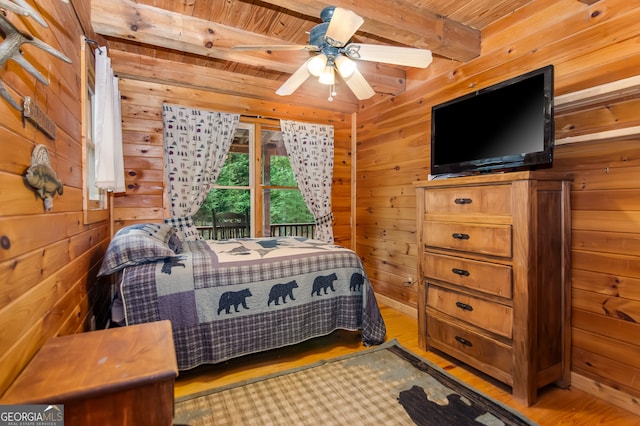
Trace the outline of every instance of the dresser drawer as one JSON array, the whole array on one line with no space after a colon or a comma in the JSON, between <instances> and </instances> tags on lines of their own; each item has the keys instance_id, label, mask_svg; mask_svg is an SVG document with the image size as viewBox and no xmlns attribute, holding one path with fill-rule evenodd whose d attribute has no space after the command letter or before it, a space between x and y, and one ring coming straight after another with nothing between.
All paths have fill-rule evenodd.
<instances>
[{"instance_id":1,"label":"dresser drawer","mask_svg":"<svg viewBox=\"0 0 640 426\"><path fill-rule=\"evenodd\" d=\"M442 255L430 253L424 253L424 275L429 278L462 286L489 294L503 297L508 299L512 299L512 270L511 266L471 260L458 257Z\"/></svg>"},{"instance_id":2,"label":"dresser drawer","mask_svg":"<svg viewBox=\"0 0 640 426\"><path fill-rule=\"evenodd\" d=\"M425 213L456 213L475 214L512 215L511 200L511 185L485 185L483 186L473 186L450 188L431 189L425 193Z\"/></svg>"},{"instance_id":3,"label":"dresser drawer","mask_svg":"<svg viewBox=\"0 0 640 426\"><path fill-rule=\"evenodd\" d=\"M475 253L491 255L508 258L512 257L511 225L477 224L469 224L452 222L430 221L424 222L424 231L423 240L427 246L465 251Z\"/></svg>"},{"instance_id":4,"label":"dresser drawer","mask_svg":"<svg viewBox=\"0 0 640 426\"><path fill-rule=\"evenodd\" d=\"M508 384L512 385L512 367L513 361L512 350L510 346L450 323L441 320L427 309L428 320L427 325L427 337L428 345L451 355L477 368L490 374Z\"/></svg>"},{"instance_id":5,"label":"dresser drawer","mask_svg":"<svg viewBox=\"0 0 640 426\"><path fill-rule=\"evenodd\" d=\"M509 339L512 339L512 308L504 305L445 289L432 285L428 286L427 301L427 306L450 316Z\"/></svg>"}]
</instances>

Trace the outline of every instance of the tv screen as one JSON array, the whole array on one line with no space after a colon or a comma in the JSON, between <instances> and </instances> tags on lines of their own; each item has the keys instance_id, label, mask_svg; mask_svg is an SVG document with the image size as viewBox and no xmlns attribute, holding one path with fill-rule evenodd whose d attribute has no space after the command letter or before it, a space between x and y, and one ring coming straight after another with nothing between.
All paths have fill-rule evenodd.
<instances>
[{"instance_id":1,"label":"tv screen","mask_svg":"<svg viewBox=\"0 0 640 426\"><path fill-rule=\"evenodd\" d=\"M553 65L545 67L432 107L431 136L431 175L456 174L465 175L500 171L551 167L553 158L554 133L553 116Z\"/></svg>"}]
</instances>

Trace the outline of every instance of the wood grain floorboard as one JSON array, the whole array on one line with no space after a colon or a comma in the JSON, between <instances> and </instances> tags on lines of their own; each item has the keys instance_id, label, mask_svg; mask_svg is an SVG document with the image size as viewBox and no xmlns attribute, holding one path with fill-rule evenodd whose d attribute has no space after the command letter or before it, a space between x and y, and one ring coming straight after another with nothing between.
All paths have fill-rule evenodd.
<instances>
[{"instance_id":1,"label":"wood grain floorboard","mask_svg":"<svg viewBox=\"0 0 640 426\"><path fill-rule=\"evenodd\" d=\"M396 338L402 346L434 363L473 387L517 410L541 425L640 425L640 417L579 390L571 389L561 389L554 386L548 386L540 391L537 403L529 408L511 398L508 387L484 375L441 354L421 350L418 345L417 320L397 310L383 305L381 311L387 325L387 340ZM214 365L202 366L186 372L181 372L176 382L175 389L176 398L229 384L307 365L320 360L327 359L367 349L361 344L359 333L339 331L326 336L296 345L259 354L251 355Z\"/></svg>"}]
</instances>

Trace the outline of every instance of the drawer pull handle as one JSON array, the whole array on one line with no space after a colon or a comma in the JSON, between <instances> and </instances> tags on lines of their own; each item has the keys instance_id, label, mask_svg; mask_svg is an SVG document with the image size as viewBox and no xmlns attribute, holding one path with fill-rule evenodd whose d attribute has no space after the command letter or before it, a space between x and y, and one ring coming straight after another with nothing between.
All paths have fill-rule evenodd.
<instances>
[{"instance_id":1,"label":"drawer pull handle","mask_svg":"<svg viewBox=\"0 0 640 426\"><path fill-rule=\"evenodd\" d=\"M468 340L464 338L459 336L455 336L456 341L457 341L462 344L467 346L470 347L472 346L472 343Z\"/></svg>"},{"instance_id":2,"label":"drawer pull handle","mask_svg":"<svg viewBox=\"0 0 640 426\"><path fill-rule=\"evenodd\" d=\"M471 305L460 302L456 302L456 306L462 310L473 311L473 307Z\"/></svg>"},{"instance_id":3,"label":"drawer pull handle","mask_svg":"<svg viewBox=\"0 0 640 426\"><path fill-rule=\"evenodd\" d=\"M452 271L453 273L458 275L467 277L470 275L469 271L457 268L453 268Z\"/></svg>"},{"instance_id":4,"label":"drawer pull handle","mask_svg":"<svg viewBox=\"0 0 640 426\"><path fill-rule=\"evenodd\" d=\"M452 236L455 239L463 240L467 240L471 237L467 234L461 233L453 233Z\"/></svg>"},{"instance_id":5,"label":"drawer pull handle","mask_svg":"<svg viewBox=\"0 0 640 426\"><path fill-rule=\"evenodd\" d=\"M472 203L472 199L468 198L456 198L454 201L455 204L462 205L470 204Z\"/></svg>"}]
</instances>

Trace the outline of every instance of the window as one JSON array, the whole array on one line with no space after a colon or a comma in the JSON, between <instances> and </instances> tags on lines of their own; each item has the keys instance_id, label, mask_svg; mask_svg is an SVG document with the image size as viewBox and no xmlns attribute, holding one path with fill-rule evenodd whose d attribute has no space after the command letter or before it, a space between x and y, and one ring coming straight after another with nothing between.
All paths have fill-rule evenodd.
<instances>
[{"instance_id":1,"label":"window","mask_svg":"<svg viewBox=\"0 0 640 426\"><path fill-rule=\"evenodd\" d=\"M216 183L198 212L194 217L194 221L202 236L207 239L216 239L242 237L281 236L313 236L314 222L312 214L309 212L297 186L282 139L278 121L272 120L243 118L238 127L227 158ZM235 217L228 217L230 213L236 213Z\"/></svg>"},{"instance_id":2,"label":"window","mask_svg":"<svg viewBox=\"0 0 640 426\"><path fill-rule=\"evenodd\" d=\"M280 129L272 127L261 127L262 199L264 236L285 236L298 235L312 237L314 222L313 216L309 211L298 188L287 154Z\"/></svg>"},{"instance_id":3,"label":"window","mask_svg":"<svg viewBox=\"0 0 640 426\"><path fill-rule=\"evenodd\" d=\"M84 223L87 224L108 219L107 202L106 191L98 189L95 184L95 147L93 139L93 124L94 98L95 76L95 60L87 46L86 39L81 35L81 90L83 95L81 97L82 142L83 194L83 203Z\"/></svg>"}]
</instances>

